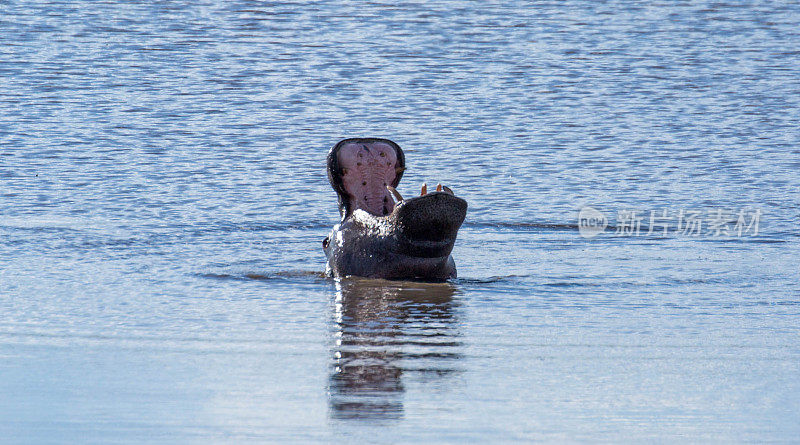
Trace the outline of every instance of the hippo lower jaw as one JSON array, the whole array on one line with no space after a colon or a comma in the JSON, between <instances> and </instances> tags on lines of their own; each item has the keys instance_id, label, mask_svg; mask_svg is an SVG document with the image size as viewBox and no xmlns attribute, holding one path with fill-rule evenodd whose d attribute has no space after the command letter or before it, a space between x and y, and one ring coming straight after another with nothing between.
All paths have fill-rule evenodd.
<instances>
[{"instance_id":1,"label":"hippo lower jaw","mask_svg":"<svg viewBox=\"0 0 800 445\"><path fill-rule=\"evenodd\" d=\"M396 229L396 252L418 258L437 258L448 257L454 245L458 230L466 217L467 203L463 199L456 197L450 192L435 192L429 194L400 201L387 219Z\"/></svg>"},{"instance_id":2,"label":"hippo lower jaw","mask_svg":"<svg viewBox=\"0 0 800 445\"><path fill-rule=\"evenodd\" d=\"M329 275L339 277L351 275L376 278L397 279L415 279L433 281L443 281L456 277L455 263L450 255L454 245L458 230L466 217L467 202L446 192L435 192L426 195L400 201L389 215L379 216L357 209L331 232L325 251L328 260L326 270Z\"/></svg>"}]
</instances>

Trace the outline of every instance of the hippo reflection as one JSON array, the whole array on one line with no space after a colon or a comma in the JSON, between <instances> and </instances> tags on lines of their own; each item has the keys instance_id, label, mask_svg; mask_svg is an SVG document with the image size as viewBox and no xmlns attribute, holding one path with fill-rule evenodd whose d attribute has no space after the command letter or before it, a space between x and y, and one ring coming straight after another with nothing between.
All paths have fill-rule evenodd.
<instances>
[{"instance_id":1,"label":"hippo reflection","mask_svg":"<svg viewBox=\"0 0 800 445\"><path fill-rule=\"evenodd\" d=\"M354 276L393 279L412 279L442 281L456 277L455 263L450 255L459 229L466 215L467 203L454 195L450 188L438 186L435 192L428 193L425 184L420 196L404 200L396 190L405 169L405 158L402 149L391 140L372 138L355 138L342 140L329 151L327 162L327 171L330 182L338 196L341 220L322 243L327 258L326 273L332 277Z\"/></svg>"},{"instance_id":2,"label":"hippo reflection","mask_svg":"<svg viewBox=\"0 0 800 445\"><path fill-rule=\"evenodd\" d=\"M403 398L406 388L404 381L424 381L429 389L446 387L452 375L460 372L462 355L457 310L457 302L453 300L455 289L450 283L413 283L353 278L337 282L333 330L335 341L333 348L328 394L331 417L337 419L382 419L401 418L404 414Z\"/></svg>"}]
</instances>

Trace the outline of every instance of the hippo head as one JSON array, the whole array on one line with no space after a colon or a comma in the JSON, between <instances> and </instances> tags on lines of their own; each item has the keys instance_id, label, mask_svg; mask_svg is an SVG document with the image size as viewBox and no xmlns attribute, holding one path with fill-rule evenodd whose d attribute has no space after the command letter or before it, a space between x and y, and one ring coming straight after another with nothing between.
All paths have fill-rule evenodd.
<instances>
[{"instance_id":1,"label":"hippo head","mask_svg":"<svg viewBox=\"0 0 800 445\"><path fill-rule=\"evenodd\" d=\"M395 191L405 168L405 159L402 149L395 143L386 139L366 138L344 139L335 145L328 154L328 178L338 197L341 221L322 243L327 259L326 272L333 277L354 276L394 279L413 279L435 281L443 281L456 276L455 263L450 255L459 229L466 215L467 203L447 188L438 187L437 191L428 193L424 185L421 196L404 199Z\"/></svg>"}]
</instances>

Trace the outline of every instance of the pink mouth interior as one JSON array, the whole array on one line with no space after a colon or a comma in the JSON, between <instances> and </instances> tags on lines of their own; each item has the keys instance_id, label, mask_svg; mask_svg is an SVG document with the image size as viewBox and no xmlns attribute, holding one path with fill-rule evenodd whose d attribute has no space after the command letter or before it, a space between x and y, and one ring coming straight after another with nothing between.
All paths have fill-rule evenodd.
<instances>
[{"instance_id":1,"label":"pink mouth interior","mask_svg":"<svg viewBox=\"0 0 800 445\"><path fill-rule=\"evenodd\" d=\"M352 209L362 209L375 215L382 216L391 213L395 204L393 198L385 186L392 185L396 177L397 155L393 147L385 143L380 142L364 143L351 142L341 147L338 153L339 163L343 173L342 179L344 188L350 196Z\"/></svg>"}]
</instances>

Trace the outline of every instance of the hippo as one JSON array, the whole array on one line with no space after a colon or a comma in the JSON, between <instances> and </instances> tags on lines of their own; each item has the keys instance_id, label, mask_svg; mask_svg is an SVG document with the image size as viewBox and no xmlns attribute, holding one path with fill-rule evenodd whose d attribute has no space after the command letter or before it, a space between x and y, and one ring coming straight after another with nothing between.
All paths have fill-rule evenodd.
<instances>
[{"instance_id":1,"label":"hippo","mask_svg":"<svg viewBox=\"0 0 800 445\"><path fill-rule=\"evenodd\" d=\"M396 190L405 169L405 156L399 145L387 139L373 138L349 138L341 141L332 147L327 157L327 172L330 183L337 194L341 220L323 241L323 249L327 258L326 274L336 278L352 276L398 280L443 281L457 277L455 263L451 255L458 231L466 216L467 202L453 194L451 189L438 185L435 191L427 193L427 186L423 184L420 196L404 199Z\"/></svg>"}]
</instances>

